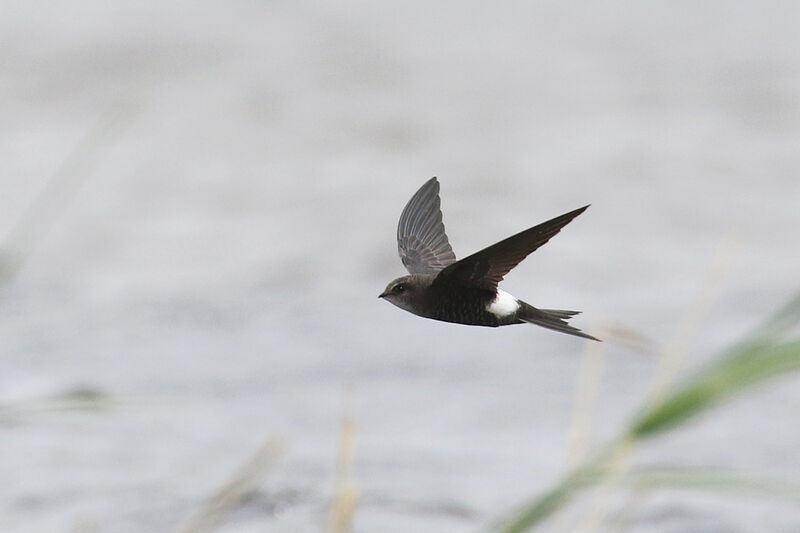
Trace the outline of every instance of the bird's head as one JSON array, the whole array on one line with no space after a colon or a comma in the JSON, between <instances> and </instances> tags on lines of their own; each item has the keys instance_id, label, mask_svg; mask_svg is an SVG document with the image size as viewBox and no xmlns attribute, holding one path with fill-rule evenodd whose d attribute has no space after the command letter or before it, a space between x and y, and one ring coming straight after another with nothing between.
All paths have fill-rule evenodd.
<instances>
[{"instance_id":1,"label":"bird's head","mask_svg":"<svg viewBox=\"0 0 800 533\"><path fill-rule=\"evenodd\" d=\"M378 296L401 308L415 314L419 313L419 306L422 302L424 298L424 291L428 284L418 276L410 275L398 278L389 283L384 291Z\"/></svg>"}]
</instances>

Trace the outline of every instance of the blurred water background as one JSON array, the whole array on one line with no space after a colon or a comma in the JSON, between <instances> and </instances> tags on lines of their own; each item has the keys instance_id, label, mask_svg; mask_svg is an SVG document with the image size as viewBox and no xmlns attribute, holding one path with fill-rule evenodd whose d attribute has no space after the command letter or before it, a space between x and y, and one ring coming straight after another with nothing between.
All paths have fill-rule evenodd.
<instances>
[{"instance_id":1,"label":"blurred water background","mask_svg":"<svg viewBox=\"0 0 800 533\"><path fill-rule=\"evenodd\" d=\"M6 276L0 306L0 528L4 532L86 531L117 532L174 531L268 436L280 437L285 450L258 488L219 526L220 531L320 531L327 520L342 412L349 411L358 428L352 475L360 491L354 531L473 531L548 485L566 468L567 440L583 341L534 327L471 328L420 319L376 299L388 281L404 273L396 253L395 225L406 200L431 175L440 177L445 225L457 257L588 202L593 206L506 278L503 288L537 306L583 310L574 324L589 329L618 322L661 345L668 341L701 285L718 244L730 236L738 243L719 296L688 352L687 368L695 367L779 306L800 282L800 91L799 4L781 2L513 3L457 2L390 4L353 2L5 2L0 8L0 232ZM795 377L761 389L641 451L639 462L720 466L797 478L800 473L800 382ZM799 531L800 510L784 503L663 490L640 502L629 531ZM614 433L639 405L657 366L653 358L611 341L593 423L596 442ZM66 410L70 397L106 399L101 410Z\"/></svg>"}]
</instances>

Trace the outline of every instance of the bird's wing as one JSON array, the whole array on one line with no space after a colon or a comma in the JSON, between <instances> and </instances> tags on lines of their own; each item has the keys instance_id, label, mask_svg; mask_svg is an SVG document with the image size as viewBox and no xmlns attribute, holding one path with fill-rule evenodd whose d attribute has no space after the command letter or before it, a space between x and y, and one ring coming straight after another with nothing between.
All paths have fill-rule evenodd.
<instances>
[{"instance_id":1,"label":"bird's wing","mask_svg":"<svg viewBox=\"0 0 800 533\"><path fill-rule=\"evenodd\" d=\"M454 263L443 269L438 275L435 282L454 282L489 289L495 289L504 276L531 253L546 243L571 221L590 206L587 205L516 234Z\"/></svg>"},{"instance_id":2,"label":"bird's wing","mask_svg":"<svg viewBox=\"0 0 800 533\"><path fill-rule=\"evenodd\" d=\"M442 220L442 214L440 209L439 186L438 180L434 176L420 188L409 201L402 212L398 225L397 232L398 251L403 264L411 274L424 273L434 273L455 262L456 258L449 243Z\"/></svg>"}]
</instances>

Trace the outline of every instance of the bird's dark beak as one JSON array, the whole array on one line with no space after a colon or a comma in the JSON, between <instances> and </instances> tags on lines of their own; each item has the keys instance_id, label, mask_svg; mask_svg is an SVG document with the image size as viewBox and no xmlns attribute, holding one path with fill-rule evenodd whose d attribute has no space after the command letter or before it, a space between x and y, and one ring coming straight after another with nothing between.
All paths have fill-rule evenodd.
<instances>
[{"instance_id":1,"label":"bird's dark beak","mask_svg":"<svg viewBox=\"0 0 800 533\"><path fill-rule=\"evenodd\" d=\"M383 298L389 294L388 291L385 291L379 295L378 298Z\"/></svg>"}]
</instances>

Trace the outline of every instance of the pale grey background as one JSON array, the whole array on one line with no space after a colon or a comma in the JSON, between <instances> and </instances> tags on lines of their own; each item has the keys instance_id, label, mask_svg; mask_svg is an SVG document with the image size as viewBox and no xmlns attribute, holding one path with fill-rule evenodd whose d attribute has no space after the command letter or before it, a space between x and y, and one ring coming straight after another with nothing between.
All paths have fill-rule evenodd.
<instances>
[{"instance_id":1,"label":"pale grey background","mask_svg":"<svg viewBox=\"0 0 800 533\"><path fill-rule=\"evenodd\" d=\"M258 493L220 529L224 531L320 531L331 491L344 387L350 387L358 433L354 475L361 491L356 532L472 531L551 483L562 471L582 341L533 327L473 329L419 319L375 298L389 280L403 273L393 241L396 221L406 200L432 174L441 179L445 224L458 257L587 202L594 206L506 278L504 288L538 306L582 309L576 324L590 329L601 321L619 321L660 343L667 342L700 286L716 246L731 233L739 244L727 279L687 363L696 366L781 304L798 287L800 171L800 7L780 2L424 3L404 5L364 2L248 2L5 2L0 9L0 235L6 235L101 117L122 112L119 133L105 136L78 188L58 195L38 216L58 215L0 302L0 404L29 407L44 398L87 387L110 395L122 404L105 412L24 412L0 422L0 519L3 532L70 531L76 521L110 532L172 531L270 434L283 437L287 450ZM800 381L793 379L753 393L646 451L642 462L709 465L800 477ZM798 531L800 511L786 504L660 491L637 508L630 531ZM639 404L655 369L655 361L611 343L595 422L600 438L613 434Z\"/></svg>"}]
</instances>

